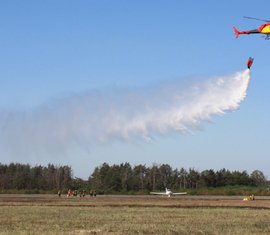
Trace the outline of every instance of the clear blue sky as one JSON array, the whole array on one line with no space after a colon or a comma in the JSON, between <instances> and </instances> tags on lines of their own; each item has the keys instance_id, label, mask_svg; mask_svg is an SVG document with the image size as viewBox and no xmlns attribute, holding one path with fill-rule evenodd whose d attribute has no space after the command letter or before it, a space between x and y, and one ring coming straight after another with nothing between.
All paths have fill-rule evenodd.
<instances>
[{"instance_id":1,"label":"clear blue sky","mask_svg":"<svg viewBox=\"0 0 270 235\"><path fill-rule=\"evenodd\" d=\"M0 159L2 163L16 162L36 164L67 164L73 167L75 176L87 178L95 167L104 162L115 163L128 162L135 164L167 163L174 167L194 168L200 170L226 168L230 170L261 170L270 178L269 159L270 121L270 96L269 59L270 41L265 40L259 35L242 35L236 41L232 28L233 24L241 30L258 28L261 22L242 19L243 15L269 19L269 1L248 2L244 1L229 2L213 1L87 1L43 1L39 0L15 1L0 2L0 90L0 111L5 112L12 110L30 110L58 97L93 90L109 91L113 89L147 86L168 80L198 76L218 76L245 69L246 60L250 55L255 58L247 97L238 111L212 119L213 123L204 123L203 130L186 135L174 134L157 137L153 143L117 141L105 144L98 144L87 151L77 148L68 153L60 153L56 156L36 157L1 155Z\"/></svg>"}]
</instances>

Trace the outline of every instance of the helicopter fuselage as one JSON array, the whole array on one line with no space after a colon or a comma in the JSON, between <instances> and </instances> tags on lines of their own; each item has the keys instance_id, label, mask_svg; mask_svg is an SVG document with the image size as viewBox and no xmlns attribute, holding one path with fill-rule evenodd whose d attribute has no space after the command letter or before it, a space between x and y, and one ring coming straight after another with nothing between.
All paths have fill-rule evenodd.
<instances>
[{"instance_id":1,"label":"helicopter fuselage","mask_svg":"<svg viewBox=\"0 0 270 235\"><path fill-rule=\"evenodd\" d=\"M259 30L260 33L266 34L270 34L270 24L264 24L260 26L258 30Z\"/></svg>"}]
</instances>

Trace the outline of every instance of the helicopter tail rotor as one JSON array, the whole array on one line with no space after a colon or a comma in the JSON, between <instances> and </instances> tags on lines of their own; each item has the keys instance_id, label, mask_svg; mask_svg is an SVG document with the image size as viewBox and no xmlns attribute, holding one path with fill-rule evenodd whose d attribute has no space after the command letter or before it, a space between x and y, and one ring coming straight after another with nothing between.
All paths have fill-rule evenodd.
<instances>
[{"instance_id":1,"label":"helicopter tail rotor","mask_svg":"<svg viewBox=\"0 0 270 235\"><path fill-rule=\"evenodd\" d=\"M239 32L240 33L235 26L233 27L236 38L240 37L239 36Z\"/></svg>"}]
</instances>

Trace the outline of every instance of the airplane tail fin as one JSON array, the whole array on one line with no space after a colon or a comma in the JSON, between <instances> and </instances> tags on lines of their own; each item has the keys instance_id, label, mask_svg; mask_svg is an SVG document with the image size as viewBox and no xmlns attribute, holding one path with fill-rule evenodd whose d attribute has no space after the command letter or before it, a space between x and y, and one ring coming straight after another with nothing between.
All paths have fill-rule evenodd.
<instances>
[{"instance_id":1,"label":"airplane tail fin","mask_svg":"<svg viewBox=\"0 0 270 235\"><path fill-rule=\"evenodd\" d=\"M233 27L236 38L238 38L240 33L235 26Z\"/></svg>"}]
</instances>

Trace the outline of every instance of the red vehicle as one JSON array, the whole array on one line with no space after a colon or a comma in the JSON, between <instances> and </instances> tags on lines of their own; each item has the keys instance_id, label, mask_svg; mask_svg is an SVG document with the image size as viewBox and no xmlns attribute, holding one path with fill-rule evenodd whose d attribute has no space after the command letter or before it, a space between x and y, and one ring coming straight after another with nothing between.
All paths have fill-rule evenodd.
<instances>
[{"instance_id":1,"label":"red vehicle","mask_svg":"<svg viewBox=\"0 0 270 235\"><path fill-rule=\"evenodd\" d=\"M265 35L265 39L269 40L270 38L270 20L263 20L251 17L243 17L246 18L256 20L263 21L267 23L262 25L259 28L251 30L242 31L238 31L236 27L234 26L233 28L237 39L240 34L261 34Z\"/></svg>"}]
</instances>

